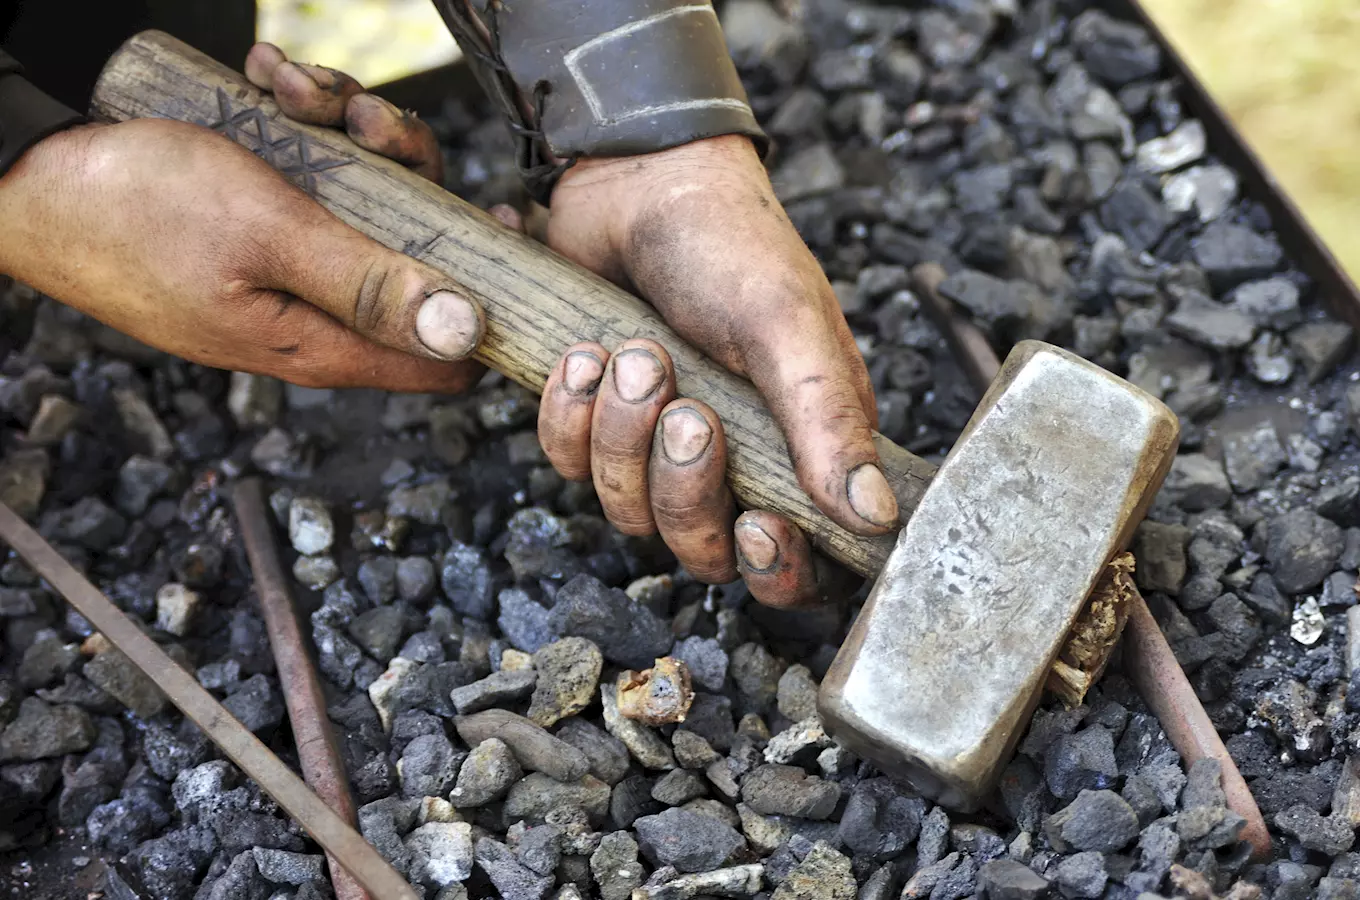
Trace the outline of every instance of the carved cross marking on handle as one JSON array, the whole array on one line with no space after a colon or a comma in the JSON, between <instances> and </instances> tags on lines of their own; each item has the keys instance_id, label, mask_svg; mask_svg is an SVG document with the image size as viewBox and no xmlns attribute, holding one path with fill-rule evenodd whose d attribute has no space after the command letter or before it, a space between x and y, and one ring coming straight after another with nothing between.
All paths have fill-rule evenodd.
<instances>
[{"instance_id":1,"label":"carved cross marking on handle","mask_svg":"<svg viewBox=\"0 0 1360 900\"><path fill-rule=\"evenodd\" d=\"M305 134L280 128L281 135L276 138L271 137L270 124L278 126L257 106L248 105L233 112L231 100L226 91L219 87L217 93L220 120L207 126L250 150L310 195L316 195L316 177L332 169L347 165L353 161L348 158L327 158L314 147ZM254 134L248 129L254 125Z\"/></svg>"}]
</instances>

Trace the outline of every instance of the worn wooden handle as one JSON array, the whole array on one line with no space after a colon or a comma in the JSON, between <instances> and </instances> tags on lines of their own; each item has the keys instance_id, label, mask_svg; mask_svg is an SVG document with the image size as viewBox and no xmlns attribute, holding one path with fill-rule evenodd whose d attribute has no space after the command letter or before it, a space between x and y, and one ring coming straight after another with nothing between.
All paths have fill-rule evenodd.
<instances>
[{"instance_id":1,"label":"worn wooden handle","mask_svg":"<svg viewBox=\"0 0 1360 900\"><path fill-rule=\"evenodd\" d=\"M611 348L632 337L652 338L667 348L674 362L679 394L709 403L724 424L729 454L728 479L736 499L745 507L775 511L793 519L822 551L865 577L876 577L893 545L894 537L864 538L849 533L821 514L799 486L780 430L754 388L690 347L644 302L561 257L403 167L358 147L342 131L297 123L285 117L271 97L249 84L243 77L167 34L148 30L125 43L106 65L93 95L93 114L109 122L140 118L170 118L203 125L232 138L268 161L342 220L380 242L431 265L459 283L485 307L488 329L477 358L527 388L541 394L547 375L568 346L587 339ZM876 446L904 518L914 509L935 468L877 434Z\"/></svg>"}]
</instances>

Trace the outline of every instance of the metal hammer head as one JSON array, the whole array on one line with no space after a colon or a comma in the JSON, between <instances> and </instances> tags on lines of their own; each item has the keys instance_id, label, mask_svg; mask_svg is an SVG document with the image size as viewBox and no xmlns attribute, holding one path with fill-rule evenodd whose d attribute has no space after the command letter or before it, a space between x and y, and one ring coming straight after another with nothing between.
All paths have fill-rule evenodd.
<instances>
[{"instance_id":1,"label":"metal hammer head","mask_svg":"<svg viewBox=\"0 0 1360 900\"><path fill-rule=\"evenodd\" d=\"M827 728L844 744L943 804L965 810L974 809L992 787L1036 705L1055 657L1108 561L1126 545L1174 459L1179 433L1177 418L1161 402L1093 364L1051 345L1030 341L1016 346L899 536L893 552L820 688L819 709Z\"/></svg>"}]
</instances>

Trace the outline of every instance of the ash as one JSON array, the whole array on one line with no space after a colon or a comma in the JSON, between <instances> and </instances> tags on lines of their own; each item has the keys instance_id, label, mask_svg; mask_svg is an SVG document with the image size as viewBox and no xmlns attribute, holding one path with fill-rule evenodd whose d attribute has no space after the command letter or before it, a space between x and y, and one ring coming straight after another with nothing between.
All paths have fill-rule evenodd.
<instances>
[{"instance_id":1,"label":"ash","mask_svg":"<svg viewBox=\"0 0 1360 900\"><path fill-rule=\"evenodd\" d=\"M932 260L951 273L942 289L1004 349L1026 336L1062 343L1161 397L1183 418L1183 450L1135 544L1139 585L1264 812L1275 840L1272 862L1248 862L1214 762L1187 769L1116 665L1079 709L1044 704L983 812L960 817L923 800L828 740L815 717L814 694L857 604L792 615L756 607L740 585L711 589L692 582L657 541L624 538L607 527L589 487L565 483L548 468L535 439L535 399L494 377L465 399L316 391L196 367L145 349L15 284L3 294L0 494L187 665L249 727L294 764L281 693L223 488L250 470L270 476L273 508L297 555L294 569L366 837L429 898L668 900L713 896L809 900L916 898L1360 897L1360 854L1351 852L1360 813L1360 731L1344 647L1360 556L1359 390L1350 329L1327 317L1317 291L1280 248L1269 217L1216 156L1146 32L1076 1L943 0L906 9L806 0L790 21L762 0L731 0L723 22L758 114L778 144L770 166L789 215L824 265L870 366L887 436L939 459L977 401L909 287L908 268ZM320 851L16 559L0 567L0 879L15 897L81 897L92 883L108 897L305 900L331 896ZM522 200L499 121L452 104L438 121L456 191L481 204ZM684 724L647 727L617 713L616 677L668 653L687 664L695 696Z\"/></svg>"}]
</instances>

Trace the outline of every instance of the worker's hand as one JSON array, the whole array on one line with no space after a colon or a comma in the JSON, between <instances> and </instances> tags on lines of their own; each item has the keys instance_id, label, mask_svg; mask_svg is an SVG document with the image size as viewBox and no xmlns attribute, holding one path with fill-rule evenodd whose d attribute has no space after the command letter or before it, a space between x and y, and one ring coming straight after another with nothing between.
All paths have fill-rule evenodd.
<instances>
[{"instance_id":1,"label":"worker's hand","mask_svg":"<svg viewBox=\"0 0 1360 900\"><path fill-rule=\"evenodd\" d=\"M0 181L0 270L150 345L208 366L265 374L307 386L368 386L424 392L463 390L481 376L481 367L464 360L475 348L484 329L481 309L445 276L352 230L247 150L207 129L167 120L138 120L115 125L80 127L51 136L32 147ZM413 160L412 147L435 145L427 130L361 94L348 99L356 126L372 148ZM316 98L332 98L333 92L318 87Z\"/></svg>"},{"instance_id":2,"label":"worker's hand","mask_svg":"<svg viewBox=\"0 0 1360 900\"><path fill-rule=\"evenodd\" d=\"M723 136L636 158L582 160L566 171L554 192L546 240L554 249L618 283L630 286L658 308L672 327L718 362L755 382L785 433L802 487L826 514L853 533L882 534L896 526L898 509L870 439L877 412L868 374L826 276L783 212L750 140ZM625 533L644 534L658 529L690 573L707 582L729 581L740 571L756 599L774 606L805 605L822 597L807 540L791 522L770 512L752 511L737 519L733 542L732 503L724 483L725 447L720 424L711 410L696 401L675 399L674 379L664 350L649 341L632 341L610 354L596 344L571 349L548 381L539 422L545 452L565 478L592 477L608 518Z\"/></svg>"}]
</instances>

